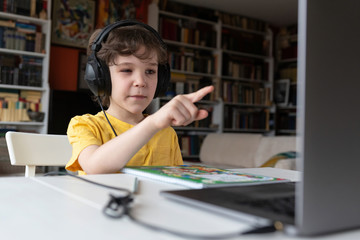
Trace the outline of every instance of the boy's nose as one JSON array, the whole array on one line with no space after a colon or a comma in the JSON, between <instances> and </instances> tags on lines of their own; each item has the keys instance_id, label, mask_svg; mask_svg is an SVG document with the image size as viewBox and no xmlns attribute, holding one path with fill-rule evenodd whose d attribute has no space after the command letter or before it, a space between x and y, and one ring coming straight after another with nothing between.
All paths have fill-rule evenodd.
<instances>
[{"instance_id":1,"label":"boy's nose","mask_svg":"<svg viewBox=\"0 0 360 240\"><path fill-rule=\"evenodd\" d=\"M146 85L145 76L144 76L141 74L137 74L135 77L134 82L134 86L139 87L145 87Z\"/></svg>"}]
</instances>

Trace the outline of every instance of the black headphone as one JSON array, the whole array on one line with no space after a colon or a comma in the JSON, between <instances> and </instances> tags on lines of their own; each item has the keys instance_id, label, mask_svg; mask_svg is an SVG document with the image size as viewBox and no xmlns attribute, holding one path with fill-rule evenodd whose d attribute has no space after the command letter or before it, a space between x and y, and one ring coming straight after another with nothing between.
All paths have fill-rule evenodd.
<instances>
[{"instance_id":1,"label":"black headphone","mask_svg":"<svg viewBox=\"0 0 360 240\"><path fill-rule=\"evenodd\" d=\"M143 27L153 33L158 39L164 49L168 49L166 45L157 31L148 25L138 21L132 20L126 19L128 20L121 20L107 26L101 31L92 44L91 49L91 53L88 58L85 71L85 79L90 89L95 96L104 96L105 94L110 95L111 93L111 80L110 75L109 68L105 62L97 58L96 54L101 49L103 41L106 41L108 35L113 29L121 27L128 26L138 25ZM158 96L160 92L165 91L170 81L170 67L168 63L165 64L159 64L158 69L158 81L156 90L154 98Z\"/></svg>"}]
</instances>

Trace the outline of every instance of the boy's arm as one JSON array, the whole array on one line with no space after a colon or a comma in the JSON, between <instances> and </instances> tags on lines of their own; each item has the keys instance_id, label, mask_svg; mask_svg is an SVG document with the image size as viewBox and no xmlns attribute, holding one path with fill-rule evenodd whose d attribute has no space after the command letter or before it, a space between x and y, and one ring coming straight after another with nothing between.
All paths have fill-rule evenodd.
<instances>
[{"instance_id":1,"label":"boy's arm","mask_svg":"<svg viewBox=\"0 0 360 240\"><path fill-rule=\"evenodd\" d=\"M162 129L171 126L185 126L196 120L200 120L205 118L209 115L206 110L198 109L194 103L200 100L206 95L213 91L214 87L212 85L201 89L193 93L182 95L178 95L161 108L155 113L147 117L141 122L132 128L104 144L100 146L92 145L86 148L80 153L78 161L85 172L88 174L112 173L118 171L125 166L128 161L150 140L153 135Z\"/></svg>"}]
</instances>

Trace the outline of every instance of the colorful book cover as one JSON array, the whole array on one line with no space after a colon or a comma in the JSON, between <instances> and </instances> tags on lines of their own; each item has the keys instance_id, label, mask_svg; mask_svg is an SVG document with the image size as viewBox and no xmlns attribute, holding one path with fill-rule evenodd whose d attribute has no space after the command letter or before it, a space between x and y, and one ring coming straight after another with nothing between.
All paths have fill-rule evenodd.
<instances>
[{"instance_id":1,"label":"colorful book cover","mask_svg":"<svg viewBox=\"0 0 360 240\"><path fill-rule=\"evenodd\" d=\"M223 169L200 165L181 165L179 166L147 166L125 167L122 172L169 183L177 184L193 188L199 188L216 187L240 185L258 184L285 181L289 181L285 179L264 176L244 173Z\"/></svg>"}]
</instances>

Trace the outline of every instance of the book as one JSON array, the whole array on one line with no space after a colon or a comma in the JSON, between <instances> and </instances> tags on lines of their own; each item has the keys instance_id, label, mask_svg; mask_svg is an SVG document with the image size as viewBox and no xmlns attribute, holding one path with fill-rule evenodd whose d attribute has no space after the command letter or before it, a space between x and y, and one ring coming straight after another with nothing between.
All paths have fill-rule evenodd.
<instances>
[{"instance_id":1,"label":"book","mask_svg":"<svg viewBox=\"0 0 360 240\"><path fill-rule=\"evenodd\" d=\"M177 166L136 166L123 168L122 172L125 173L134 175L164 182L176 184L196 189L215 187L233 186L238 185L260 184L284 181L290 181L285 179L271 177L237 172L224 169L201 165L181 165Z\"/></svg>"}]
</instances>

